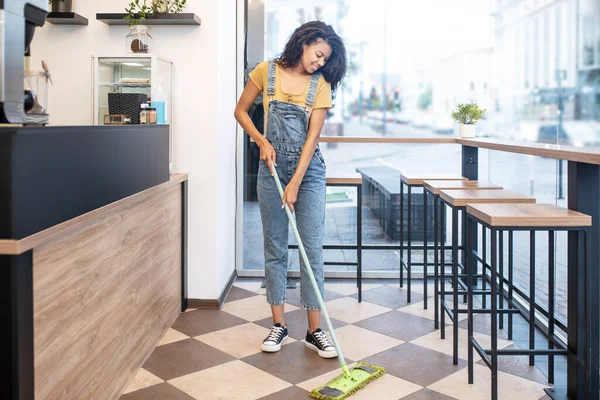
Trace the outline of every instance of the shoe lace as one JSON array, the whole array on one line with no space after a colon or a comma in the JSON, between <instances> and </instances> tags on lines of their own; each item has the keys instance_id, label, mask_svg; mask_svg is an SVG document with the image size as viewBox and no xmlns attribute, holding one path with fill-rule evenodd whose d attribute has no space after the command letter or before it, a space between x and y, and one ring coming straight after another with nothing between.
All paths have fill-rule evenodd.
<instances>
[{"instance_id":1,"label":"shoe lace","mask_svg":"<svg viewBox=\"0 0 600 400\"><path fill-rule=\"evenodd\" d=\"M273 341L277 342L282 334L284 329L283 327L279 327L273 326L271 331L268 337L267 337L266 341Z\"/></svg>"},{"instance_id":2,"label":"shoe lace","mask_svg":"<svg viewBox=\"0 0 600 400\"><path fill-rule=\"evenodd\" d=\"M314 333L314 337L319 341L319 343L323 349L327 348L328 347L333 347L331 343L329 341L327 337L324 332L320 331Z\"/></svg>"}]
</instances>

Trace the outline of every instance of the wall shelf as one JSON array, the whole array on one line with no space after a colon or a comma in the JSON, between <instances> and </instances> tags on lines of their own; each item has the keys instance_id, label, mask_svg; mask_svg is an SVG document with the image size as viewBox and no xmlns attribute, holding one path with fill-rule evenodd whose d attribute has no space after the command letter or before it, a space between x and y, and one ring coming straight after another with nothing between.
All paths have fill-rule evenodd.
<instances>
[{"instance_id":1,"label":"wall shelf","mask_svg":"<svg viewBox=\"0 0 600 400\"><path fill-rule=\"evenodd\" d=\"M199 17L192 13L158 13L146 16L146 20L142 21L143 26L144 25L200 25L201 21ZM128 21L124 19L127 14L125 13L96 13L96 19L109 25L129 25Z\"/></svg>"},{"instance_id":2,"label":"wall shelf","mask_svg":"<svg viewBox=\"0 0 600 400\"><path fill-rule=\"evenodd\" d=\"M88 25L88 19L76 13L72 12L51 12L47 14L46 21L56 25Z\"/></svg>"}]
</instances>

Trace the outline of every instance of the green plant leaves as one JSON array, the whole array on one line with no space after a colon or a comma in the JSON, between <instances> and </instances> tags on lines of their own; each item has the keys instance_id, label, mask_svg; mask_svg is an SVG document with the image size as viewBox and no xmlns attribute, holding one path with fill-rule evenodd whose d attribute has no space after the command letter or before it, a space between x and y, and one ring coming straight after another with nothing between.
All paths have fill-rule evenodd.
<instances>
[{"instance_id":1,"label":"green plant leaves","mask_svg":"<svg viewBox=\"0 0 600 400\"><path fill-rule=\"evenodd\" d=\"M125 19L129 21L129 26L142 24L148 14L158 13L160 9L164 6L166 1L166 13L178 13L183 11L186 5L187 0L151 0L151 5L147 5L147 0L143 0L143 3L140 7L140 0L133 0L125 9L126 14Z\"/></svg>"},{"instance_id":2,"label":"green plant leaves","mask_svg":"<svg viewBox=\"0 0 600 400\"><path fill-rule=\"evenodd\" d=\"M456 110L452 113L452 118L457 122L464 124L475 124L486 114L486 109L480 109L477 104L472 102L470 103L463 103L458 105Z\"/></svg>"}]
</instances>

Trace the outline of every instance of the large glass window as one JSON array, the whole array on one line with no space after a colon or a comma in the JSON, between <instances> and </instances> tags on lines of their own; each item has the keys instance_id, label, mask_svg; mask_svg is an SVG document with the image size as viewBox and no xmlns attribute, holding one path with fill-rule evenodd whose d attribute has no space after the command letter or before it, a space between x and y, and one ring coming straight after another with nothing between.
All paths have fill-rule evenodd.
<instances>
[{"instance_id":1,"label":"large glass window","mask_svg":"<svg viewBox=\"0 0 600 400\"><path fill-rule=\"evenodd\" d=\"M349 59L349 70L343 85L334 98L335 107L328 115L322 136L396 137L448 137L458 133L450 114L459 103L475 102L488 113L477 125L477 135L507 140L581 146L600 146L600 3L596 0L424 0L417 2L382 0L361 1L357 0L248 0L246 56L248 73L260 62L277 56L295 28L305 21L320 19L332 25L345 41ZM350 144L325 143L321 145L330 175L378 167L393 181L398 171L460 174L461 149L458 145ZM479 177L535 197L540 202L566 206L566 164L555 160L480 150ZM246 136L244 147L244 259L241 274L263 274L262 231L256 196L257 147ZM353 189L328 188L326 223L326 243L349 244L355 241L357 197ZM366 244L399 243L396 217L382 218L376 202L363 201L363 239ZM397 276L399 267L398 251L369 250L363 253L363 271L368 276ZM557 243L558 312L565 320L566 282L566 236L557 235ZM528 292L528 276L525 267L529 252L528 237L519 238L515 251L523 273L515 274L516 284ZM325 252L326 261L355 261L355 255L351 250ZM356 267L345 265L326 265L329 276L353 276ZM253 120L262 129L262 104L259 98L251 112ZM545 237L538 240L539 259L544 261ZM544 304L548 292L540 288L536 297ZM291 256L290 270L298 271L298 257ZM398 194L398 186L389 186L390 195Z\"/></svg>"}]
</instances>

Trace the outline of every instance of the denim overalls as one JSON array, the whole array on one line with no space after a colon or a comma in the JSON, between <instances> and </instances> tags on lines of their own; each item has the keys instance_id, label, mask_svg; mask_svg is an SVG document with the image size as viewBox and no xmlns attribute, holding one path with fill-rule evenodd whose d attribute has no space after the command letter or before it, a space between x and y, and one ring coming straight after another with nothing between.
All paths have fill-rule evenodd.
<instances>
[{"instance_id":1,"label":"denim overalls","mask_svg":"<svg viewBox=\"0 0 600 400\"><path fill-rule=\"evenodd\" d=\"M265 269L267 302L272 305L282 305L286 299L286 283L288 259L288 228L289 222L285 210L281 208L282 200L268 166L262 159L259 163L257 192L263 228ZM305 107L272 99L275 93L275 62L269 61L267 94L270 98L266 137L273 147L276 153L277 170L282 186L286 186L295 173L308 132L309 110L314 104L320 73L313 74L310 84ZM322 296L324 291L323 257L322 252L325 216L326 182L326 170L323 157L317 147L299 187L297 201L294 206L297 226L317 283ZM301 291L301 304L304 309L319 310L320 306L309 279L303 262L300 257Z\"/></svg>"}]
</instances>

